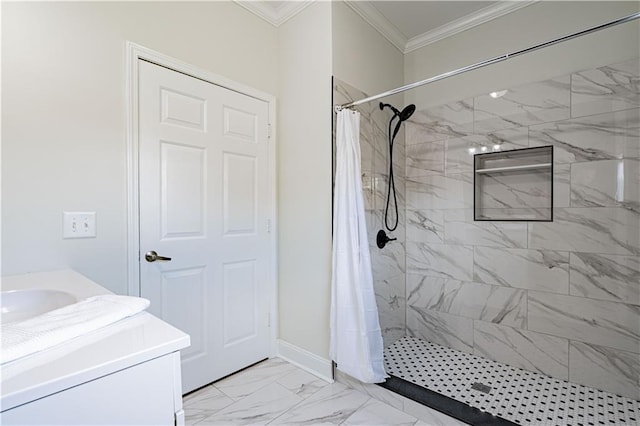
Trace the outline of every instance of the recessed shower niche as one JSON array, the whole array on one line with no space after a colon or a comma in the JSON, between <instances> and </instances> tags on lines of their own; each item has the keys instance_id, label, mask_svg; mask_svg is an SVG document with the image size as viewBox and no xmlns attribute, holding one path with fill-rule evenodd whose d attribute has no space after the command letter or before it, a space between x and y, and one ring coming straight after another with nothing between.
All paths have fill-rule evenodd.
<instances>
[{"instance_id":1,"label":"recessed shower niche","mask_svg":"<svg viewBox=\"0 0 640 426\"><path fill-rule=\"evenodd\" d=\"M553 221L553 146L538 147L478 154L474 155L474 220L479 221Z\"/></svg>"}]
</instances>

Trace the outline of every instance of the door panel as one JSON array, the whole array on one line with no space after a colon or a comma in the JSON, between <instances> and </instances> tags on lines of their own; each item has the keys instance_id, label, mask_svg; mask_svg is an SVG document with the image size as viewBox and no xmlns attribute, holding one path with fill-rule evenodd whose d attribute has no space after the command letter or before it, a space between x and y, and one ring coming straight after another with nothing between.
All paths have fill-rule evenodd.
<instances>
[{"instance_id":1,"label":"door panel","mask_svg":"<svg viewBox=\"0 0 640 426\"><path fill-rule=\"evenodd\" d=\"M255 260L224 264L224 306L223 335L223 346L228 347L254 337L258 332L258 320L255 316L256 308L256 288Z\"/></svg>"},{"instance_id":2,"label":"door panel","mask_svg":"<svg viewBox=\"0 0 640 426\"><path fill-rule=\"evenodd\" d=\"M163 239L181 237L204 237L205 221L206 189L206 150L200 147L186 146L164 141L160 141L161 155L161 226Z\"/></svg>"},{"instance_id":3,"label":"door panel","mask_svg":"<svg viewBox=\"0 0 640 426\"><path fill-rule=\"evenodd\" d=\"M247 234L255 235L257 224L257 162L255 157L224 153L224 187L223 191L224 203L224 236Z\"/></svg>"},{"instance_id":4,"label":"door panel","mask_svg":"<svg viewBox=\"0 0 640 426\"><path fill-rule=\"evenodd\" d=\"M238 110L224 105L224 134L226 137L235 138L249 142L257 143L258 129L258 118L255 114L245 111Z\"/></svg>"},{"instance_id":5,"label":"door panel","mask_svg":"<svg viewBox=\"0 0 640 426\"><path fill-rule=\"evenodd\" d=\"M271 255L267 221L272 202L268 185L268 104L264 102L141 60L139 88L139 130L141 295L151 300L150 311L191 335L193 346L182 352L183 390L188 392L267 357L269 344L268 321L270 294L267 288ZM152 250L172 260L145 262L144 254Z\"/></svg>"},{"instance_id":6,"label":"door panel","mask_svg":"<svg viewBox=\"0 0 640 426\"><path fill-rule=\"evenodd\" d=\"M191 345L180 353L184 361L199 357L206 356L206 327L199 326L206 313L205 299L200 296L206 292L206 272L204 267L200 266L186 269L164 272L161 276L161 309L160 314L163 319L181 330L190 330ZM187 311L181 308L188 305Z\"/></svg>"},{"instance_id":7,"label":"door panel","mask_svg":"<svg viewBox=\"0 0 640 426\"><path fill-rule=\"evenodd\" d=\"M205 123L206 111L206 100L196 97L182 94L165 88L161 88L161 122L206 131Z\"/></svg>"}]
</instances>

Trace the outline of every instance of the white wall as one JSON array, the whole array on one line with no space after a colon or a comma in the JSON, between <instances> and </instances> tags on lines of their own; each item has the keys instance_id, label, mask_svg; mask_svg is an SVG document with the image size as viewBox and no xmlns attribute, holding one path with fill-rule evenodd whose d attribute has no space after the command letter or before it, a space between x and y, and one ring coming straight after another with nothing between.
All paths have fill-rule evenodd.
<instances>
[{"instance_id":1,"label":"white wall","mask_svg":"<svg viewBox=\"0 0 640 426\"><path fill-rule=\"evenodd\" d=\"M445 72L519 50L636 12L640 9L639 2L629 1L618 2L606 1L541 1L515 12L409 53L405 55L405 80L406 84L438 75ZM472 96L522 84L629 59L639 54L640 23L635 21L550 47L503 62L434 83L405 93L405 100L409 103L415 103L421 109Z\"/></svg>"},{"instance_id":2,"label":"white wall","mask_svg":"<svg viewBox=\"0 0 640 426\"><path fill-rule=\"evenodd\" d=\"M330 285L331 279L331 99L331 3L318 1L279 27L278 169L279 281L280 339L321 357L328 358Z\"/></svg>"},{"instance_id":3,"label":"white wall","mask_svg":"<svg viewBox=\"0 0 640 426\"><path fill-rule=\"evenodd\" d=\"M317 2L279 28L279 100L278 121L279 237L280 339L326 359L329 351L329 322L331 271L332 172L331 168L332 148L331 123L333 111L331 101L331 74L346 82L352 81L362 90L376 92L400 85L403 81L403 55L384 38L342 2Z\"/></svg>"},{"instance_id":4,"label":"white wall","mask_svg":"<svg viewBox=\"0 0 640 426\"><path fill-rule=\"evenodd\" d=\"M11 274L71 267L118 293L126 293L126 157L125 132L125 41L129 40L247 85L273 94L277 92L277 29L232 2L114 2L60 3L2 2L2 274ZM97 239L62 240L62 210L73 211L97 211Z\"/></svg>"},{"instance_id":5,"label":"white wall","mask_svg":"<svg viewBox=\"0 0 640 426\"><path fill-rule=\"evenodd\" d=\"M333 64L333 75L343 81L371 95L403 85L404 55L376 30L367 23L355 12L343 2L335 2L332 6Z\"/></svg>"}]
</instances>

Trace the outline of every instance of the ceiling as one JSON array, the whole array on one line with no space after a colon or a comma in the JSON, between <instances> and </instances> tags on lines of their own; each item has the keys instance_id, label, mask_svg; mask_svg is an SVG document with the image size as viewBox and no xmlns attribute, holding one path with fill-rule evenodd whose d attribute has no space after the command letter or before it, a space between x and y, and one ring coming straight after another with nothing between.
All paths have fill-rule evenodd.
<instances>
[{"instance_id":1,"label":"ceiling","mask_svg":"<svg viewBox=\"0 0 640 426\"><path fill-rule=\"evenodd\" d=\"M536 2L537 0L503 1L435 1L431 0L415 1L367 1L343 0L346 4L377 30L402 52L406 53L509 13ZM270 0L233 0L239 4L274 25L279 26L311 4L313 0L276 1Z\"/></svg>"},{"instance_id":2,"label":"ceiling","mask_svg":"<svg viewBox=\"0 0 640 426\"><path fill-rule=\"evenodd\" d=\"M468 15L490 6L494 5L498 2L492 1L431 1L427 2L411 1L369 1L367 3L376 9L408 39L416 37L424 33L445 25L460 18Z\"/></svg>"}]
</instances>

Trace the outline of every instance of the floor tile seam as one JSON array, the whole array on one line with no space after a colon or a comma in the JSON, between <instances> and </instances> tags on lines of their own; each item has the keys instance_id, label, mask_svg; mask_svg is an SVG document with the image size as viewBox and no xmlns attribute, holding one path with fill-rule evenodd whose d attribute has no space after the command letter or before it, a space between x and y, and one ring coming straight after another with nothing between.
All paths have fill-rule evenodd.
<instances>
[{"instance_id":1,"label":"floor tile seam","mask_svg":"<svg viewBox=\"0 0 640 426\"><path fill-rule=\"evenodd\" d=\"M231 399L231 402L221 407L214 409L201 409L195 408L195 410L210 411L212 412L211 415L215 414L239 401L228 398ZM184 408L189 408L189 406L184 406ZM209 417L211 416L206 416Z\"/></svg>"},{"instance_id":2,"label":"floor tile seam","mask_svg":"<svg viewBox=\"0 0 640 426\"><path fill-rule=\"evenodd\" d=\"M286 388L278 383L273 382L247 395L240 399L233 402L233 403L226 406L221 409L216 411L215 413L211 415L206 417L197 423L196 425L219 414L221 411L232 406L233 405L242 402L246 399L254 395L261 390L270 385L274 384L281 387L287 393L292 394L285 396L288 398L292 396L301 399L290 407L286 409L281 413L277 415L274 419L269 420L267 423L263 423L266 425L270 423L278 417L279 417L289 410L296 406L303 401L303 399ZM272 404L273 402L269 403Z\"/></svg>"},{"instance_id":3,"label":"floor tile seam","mask_svg":"<svg viewBox=\"0 0 640 426\"><path fill-rule=\"evenodd\" d=\"M275 379L270 376L268 376L270 380L259 387L253 390L249 393L241 396L239 397L235 397L227 393L223 389L219 387L214 383L213 386L221 392L226 396L233 400L234 400L234 402L242 399L259 391L272 384L276 383L283 387L284 388L289 391L290 390L285 387L276 381L279 379Z\"/></svg>"},{"instance_id":4,"label":"floor tile seam","mask_svg":"<svg viewBox=\"0 0 640 426\"><path fill-rule=\"evenodd\" d=\"M205 391L202 391L204 392L200 395L193 397L185 401L183 398L183 405L184 407L188 407L192 405L197 402L200 402L202 398L206 397L206 392L209 392L209 390ZM222 395L214 395L219 397L221 396L230 399L234 402L234 399L223 393L220 389L216 388L212 385L209 386L212 387Z\"/></svg>"},{"instance_id":5,"label":"floor tile seam","mask_svg":"<svg viewBox=\"0 0 640 426\"><path fill-rule=\"evenodd\" d=\"M366 396L367 396L367 399L362 403L346 418L338 425L343 425L350 418L353 416L370 401L375 399L367 394L364 393L348 386L347 385L348 388L353 390Z\"/></svg>"},{"instance_id":6,"label":"floor tile seam","mask_svg":"<svg viewBox=\"0 0 640 426\"><path fill-rule=\"evenodd\" d=\"M330 384L329 383L318 377L313 375L305 370L298 367L296 367L296 370L290 372L276 379L276 382L286 387L285 385L280 382L280 380L282 380L291 375L301 372L308 374L311 376L313 376L313 380L310 382L302 383L302 385L318 381L321 381L326 384Z\"/></svg>"},{"instance_id":7,"label":"floor tile seam","mask_svg":"<svg viewBox=\"0 0 640 426\"><path fill-rule=\"evenodd\" d=\"M211 415L207 415L205 416L201 419L194 423L187 423L186 420L186 411L185 413L185 422L186 426L194 426L200 423L206 419L210 417L211 417Z\"/></svg>"},{"instance_id":8,"label":"floor tile seam","mask_svg":"<svg viewBox=\"0 0 640 426\"><path fill-rule=\"evenodd\" d=\"M299 398L303 399L282 385L278 383L274 382L271 382L261 387L237 400L234 400L233 404L230 404L225 407L226 408L234 404L242 402L248 398L253 396L258 393L262 391L269 386L274 385L279 386L286 393L290 394Z\"/></svg>"},{"instance_id":9,"label":"floor tile seam","mask_svg":"<svg viewBox=\"0 0 640 426\"><path fill-rule=\"evenodd\" d=\"M290 411L294 410L295 409L299 406L303 404L312 397L321 391L325 389L326 385L314 392L306 397L300 397L301 399L302 400L288 409L272 420L268 423L266 424L270 424ZM350 389L352 389L352 388L348 386L341 383L339 383L346 387ZM318 402L322 401L323 400L319 400Z\"/></svg>"}]
</instances>

